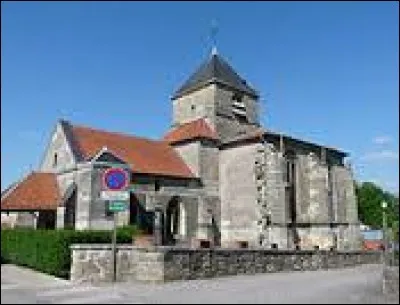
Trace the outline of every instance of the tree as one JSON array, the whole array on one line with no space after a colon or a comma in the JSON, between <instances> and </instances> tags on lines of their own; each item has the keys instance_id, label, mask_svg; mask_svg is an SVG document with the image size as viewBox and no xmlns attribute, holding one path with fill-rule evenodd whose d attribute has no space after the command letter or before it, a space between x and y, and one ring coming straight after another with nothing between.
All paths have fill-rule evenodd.
<instances>
[{"instance_id":1,"label":"tree","mask_svg":"<svg viewBox=\"0 0 400 305\"><path fill-rule=\"evenodd\" d=\"M371 182L364 182L360 185L356 184L355 188L358 206L359 218L362 223L370 226L374 229L382 228L382 209L381 205L382 201L386 201L388 205L386 210L388 227L398 227L399 217L399 199L395 195L383 190L383 189Z\"/></svg>"}]
</instances>

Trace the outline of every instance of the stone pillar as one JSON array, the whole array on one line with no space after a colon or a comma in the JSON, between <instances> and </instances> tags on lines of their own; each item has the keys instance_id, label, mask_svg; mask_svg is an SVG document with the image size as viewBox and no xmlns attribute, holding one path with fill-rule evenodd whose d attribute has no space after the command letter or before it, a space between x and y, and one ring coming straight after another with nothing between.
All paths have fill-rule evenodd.
<instances>
[{"instance_id":1,"label":"stone pillar","mask_svg":"<svg viewBox=\"0 0 400 305\"><path fill-rule=\"evenodd\" d=\"M162 245L163 235L162 219L163 215L163 211L159 208L155 208L154 214L155 212L154 223L154 241L155 245Z\"/></svg>"},{"instance_id":2,"label":"stone pillar","mask_svg":"<svg viewBox=\"0 0 400 305\"><path fill-rule=\"evenodd\" d=\"M83 168L78 171L77 177L77 186L78 184L77 193L77 197L75 219L75 228L78 230L84 230L90 228L90 206L92 199L92 168Z\"/></svg>"},{"instance_id":3,"label":"stone pillar","mask_svg":"<svg viewBox=\"0 0 400 305\"><path fill-rule=\"evenodd\" d=\"M185 207L184 202L180 201L179 204L179 218L180 216L179 223L179 235L183 238L185 238L187 234L186 231L187 224L186 223L186 211Z\"/></svg>"},{"instance_id":4,"label":"stone pillar","mask_svg":"<svg viewBox=\"0 0 400 305\"><path fill-rule=\"evenodd\" d=\"M64 207L57 207L56 216L56 227L57 229L61 229L64 228L65 222L65 212L66 208Z\"/></svg>"},{"instance_id":5,"label":"stone pillar","mask_svg":"<svg viewBox=\"0 0 400 305\"><path fill-rule=\"evenodd\" d=\"M198 196L198 222L197 235L197 239L202 240L210 240L211 238L212 224L212 211L210 212L207 206L207 202L203 196Z\"/></svg>"},{"instance_id":6,"label":"stone pillar","mask_svg":"<svg viewBox=\"0 0 400 305\"><path fill-rule=\"evenodd\" d=\"M37 229L38 222L39 216L39 212L33 212L33 216L32 214L33 220L33 228L36 229Z\"/></svg>"}]
</instances>

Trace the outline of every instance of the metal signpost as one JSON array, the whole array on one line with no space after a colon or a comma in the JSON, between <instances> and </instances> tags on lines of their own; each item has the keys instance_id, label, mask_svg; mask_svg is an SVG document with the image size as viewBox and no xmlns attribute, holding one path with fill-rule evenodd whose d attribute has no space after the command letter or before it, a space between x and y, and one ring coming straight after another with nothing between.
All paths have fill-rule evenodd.
<instances>
[{"instance_id":1,"label":"metal signpost","mask_svg":"<svg viewBox=\"0 0 400 305\"><path fill-rule=\"evenodd\" d=\"M127 204L129 200L129 191L127 191L129 184L129 175L124 169L115 167L114 168L110 168L104 171L103 176L103 190L101 193L101 198L108 202L108 210L113 213L113 223L112 246L112 255L113 277L113 282L116 282L116 252L117 234L116 213L127 210Z\"/></svg>"}]
</instances>

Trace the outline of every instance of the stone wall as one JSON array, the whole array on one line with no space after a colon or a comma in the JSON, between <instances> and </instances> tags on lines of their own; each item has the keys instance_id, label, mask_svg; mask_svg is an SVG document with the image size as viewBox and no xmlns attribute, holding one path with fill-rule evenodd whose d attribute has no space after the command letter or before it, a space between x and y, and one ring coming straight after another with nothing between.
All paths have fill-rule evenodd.
<instances>
[{"instance_id":1,"label":"stone wall","mask_svg":"<svg viewBox=\"0 0 400 305\"><path fill-rule=\"evenodd\" d=\"M112 261L112 250L111 245L97 244L99 245L93 244L89 245L75 245L71 247L72 251L71 258L71 269L70 278L72 281L83 282L108 282L112 281L113 274ZM117 272L119 281L129 281L135 279L136 275L136 267L138 259L138 252L132 250L135 248L129 245L125 246L119 245L117 255Z\"/></svg>"},{"instance_id":2,"label":"stone wall","mask_svg":"<svg viewBox=\"0 0 400 305\"><path fill-rule=\"evenodd\" d=\"M1 224L2 228L17 228L15 227L35 228L36 226L36 219L35 215L31 212L1 212Z\"/></svg>"},{"instance_id":3,"label":"stone wall","mask_svg":"<svg viewBox=\"0 0 400 305\"><path fill-rule=\"evenodd\" d=\"M380 259L380 253L374 252L297 251L288 250L284 251L259 249L199 249L166 247L150 248L139 248L128 245L120 245L117 251L117 281L140 281L161 282L175 280L184 280L236 275L287 271L301 271L349 267L361 264L379 263ZM79 282L109 282L112 278L112 254L110 245L72 245L72 254L71 280Z\"/></svg>"},{"instance_id":4,"label":"stone wall","mask_svg":"<svg viewBox=\"0 0 400 305\"><path fill-rule=\"evenodd\" d=\"M232 110L233 109L232 104L233 104L232 97L236 92L228 88L221 86L217 86L215 92L214 101L216 109L216 128L220 138L223 142L237 136L237 135L254 131L259 124L258 109L258 101L244 93L242 101L246 108L246 114L247 122L240 122L235 117Z\"/></svg>"},{"instance_id":5,"label":"stone wall","mask_svg":"<svg viewBox=\"0 0 400 305\"><path fill-rule=\"evenodd\" d=\"M313 153L308 155L298 155L298 159L296 171L296 200L297 222L300 223L329 223L328 214L328 174L327 167L320 164L318 159Z\"/></svg>"},{"instance_id":6,"label":"stone wall","mask_svg":"<svg viewBox=\"0 0 400 305\"><path fill-rule=\"evenodd\" d=\"M198 177L200 176L200 141L192 141L192 142L180 144L177 144L173 146L174 148L179 154L195 176Z\"/></svg>"},{"instance_id":7,"label":"stone wall","mask_svg":"<svg viewBox=\"0 0 400 305\"><path fill-rule=\"evenodd\" d=\"M216 87L215 85L211 85L201 89L173 100L173 125L182 124L203 117L208 117L213 123L215 116L215 107L214 98Z\"/></svg>"},{"instance_id":8,"label":"stone wall","mask_svg":"<svg viewBox=\"0 0 400 305\"><path fill-rule=\"evenodd\" d=\"M335 220L339 222L348 222L354 224L358 222L358 214L356 198L354 188L354 182L351 171L347 168L342 166L332 166L332 184L333 194L335 199L335 203L337 207L336 218Z\"/></svg>"},{"instance_id":9,"label":"stone wall","mask_svg":"<svg viewBox=\"0 0 400 305\"><path fill-rule=\"evenodd\" d=\"M78 171L76 179L77 186L77 196L75 216L75 229L80 230L90 229L90 207L92 200L92 174L91 167L87 166L86 168L83 167Z\"/></svg>"},{"instance_id":10,"label":"stone wall","mask_svg":"<svg viewBox=\"0 0 400 305\"><path fill-rule=\"evenodd\" d=\"M255 179L255 170L256 144L252 145L241 146L221 151L220 160L220 186L221 208L221 245L228 248L238 241L247 241L250 246L255 246L259 244L258 238L259 234L257 209L257 191Z\"/></svg>"}]
</instances>

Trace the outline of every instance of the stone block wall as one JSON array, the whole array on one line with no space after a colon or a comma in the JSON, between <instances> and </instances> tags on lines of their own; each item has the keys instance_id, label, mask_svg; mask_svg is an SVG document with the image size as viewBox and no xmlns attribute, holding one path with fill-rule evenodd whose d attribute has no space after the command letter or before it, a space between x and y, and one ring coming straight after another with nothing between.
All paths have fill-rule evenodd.
<instances>
[{"instance_id":1,"label":"stone block wall","mask_svg":"<svg viewBox=\"0 0 400 305\"><path fill-rule=\"evenodd\" d=\"M246 146L241 146L221 151L220 160L220 187L221 209L221 245L224 247L232 246L236 241L247 241L250 246L255 246L259 244L258 237L259 233L257 213L257 192L255 178L255 168L256 145L248 145Z\"/></svg>"},{"instance_id":2,"label":"stone block wall","mask_svg":"<svg viewBox=\"0 0 400 305\"><path fill-rule=\"evenodd\" d=\"M112 281L113 272L112 263L112 249L111 245L99 244L92 244L90 245L73 245L71 248L71 259L72 263L71 265L70 280L77 282L108 282ZM137 267L137 263L139 259L139 252L134 251L135 247L128 245L119 245L117 253L117 281L130 281L136 279Z\"/></svg>"},{"instance_id":3,"label":"stone block wall","mask_svg":"<svg viewBox=\"0 0 400 305\"><path fill-rule=\"evenodd\" d=\"M326 166L320 165L317 157L312 154L307 155L298 155L298 158L296 174L296 200L297 222L312 223L329 223L328 214L328 171Z\"/></svg>"},{"instance_id":4,"label":"stone block wall","mask_svg":"<svg viewBox=\"0 0 400 305\"><path fill-rule=\"evenodd\" d=\"M259 245L268 248L273 244L284 249L288 247L288 236L286 224L286 219L288 211L285 202L285 190L283 180L282 154L275 147L272 143L260 144L256 145L255 172L255 181L257 192L256 198L257 208L257 222L259 234Z\"/></svg>"},{"instance_id":5,"label":"stone block wall","mask_svg":"<svg viewBox=\"0 0 400 305\"><path fill-rule=\"evenodd\" d=\"M117 281L133 281L160 282L176 280L185 280L237 275L286 271L302 271L349 267L362 264L380 263L380 252L370 252L352 251L348 252L275 250L257 249L225 249L221 248L203 249L163 247L151 248L140 248L128 245L119 245L117 255ZM107 282L112 280L112 253L110 245L72 245L72 253L71 280L77 282Z\"/></svg>"},{"instance_id":6,"label":"stone block wall","mask_svg":"<svg viewBox=\"0 0 400 305\"><path fill-rule=\"evenodd\" d=\"M341 222L348 222L354 224L358 222L358 215L356 199L353 180L351 171L347 168L342 166L332 166L333 188L333 192L335 196L335 205L337 206L336 217L336 221Z\"/></svg>"},{"instance_id":7,"label":"stone block wall","mask_svg":"<svg viewBox=\"0 0 400 305\"><path fill-rule=\"evenodd\" d=\"M314 227L297 228L297 231L300 238L300 245L301 249L314 249L317 245L321 249L327 250L334 246L334 240L331 228L328 226L312 226Z\"/></svg>"},{"instance_id":8,"label":"stone block wall","mask_svg":"<svg viewBox=\"0 0 400 305\"><path fill-rule=\"evenodd\" d=\"M216 85L211 85L201 89L173 100L173 124L176 125L185 123L202 117L206 117L210 118L212 122L214 122L215 114L215 107L214 98L216 89Z\"/></svg>"},{"instance_id":9,"label":"stone block wall","mask_svg":"<svg viewBox=\"0 0 400 305\"><path fill-rule=\"evenodd\" d=\"M2 228L14 228L18 227L23 228L36 228L37 219L33 213L31 212L1 212L1 224Z\"/></svg>"},{"instance_id":10,"label":"stone block wall","mask_svg":"<svg viewBox=\"0 0 400 305\"><path fill-rule=\"evenodd\" d=\"M196 177L200 177L200 142L198 141L194 141L189 143L177 144L173 146L174 148L182 158Z\"/></svg>"}]
</instances>

